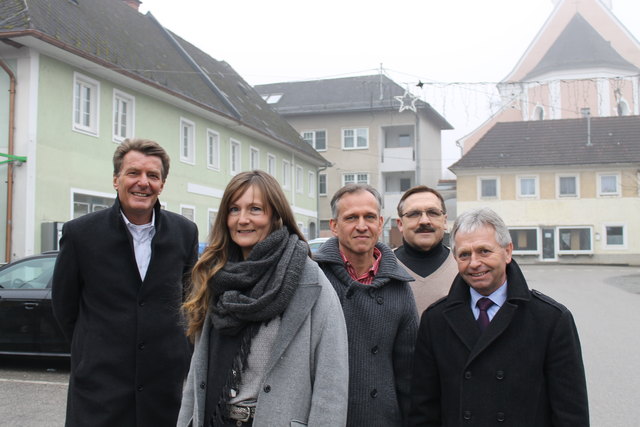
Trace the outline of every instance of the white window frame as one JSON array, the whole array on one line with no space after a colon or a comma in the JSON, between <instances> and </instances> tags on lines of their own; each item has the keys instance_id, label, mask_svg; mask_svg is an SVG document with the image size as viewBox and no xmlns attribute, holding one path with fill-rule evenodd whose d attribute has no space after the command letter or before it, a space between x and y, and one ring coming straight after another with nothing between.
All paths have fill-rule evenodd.
<instances>
[{"instance_id":1,"label":"white window frame","mask_svg":"<svg viewBox=\"0 0 640 427\"><path fill-rule=\"evenodd\" d=\"M98 81L76 72L74 72L72 108L72 130L92 136L99 136L99 126L100 88L100 84ZM86 102L83 98L85 90L78 91L78 86L89 90L89 95L88 106L89 111L88 116L89 121L88 125L83 123L82 117L86 114L86 110L85 106Z\"/></svg>"},{"instance_id":2,"label":"white window frame","mask_svg":"<svg viewBox=\"0 0 640 427\"><path fill-rule=\"evenodd\" d=\"M328 144L327 137L327 133L326 129L318 129L316 130L305 130L301 132L301 135L305 141L309 143L316 151L322 152L327 151ZM325 142L325 148L318 148L317 143L317 132L324 132ZM305 134L311 134L311 141L305 139Z\"/></svg>"},{"instance_id":3,"label":"white window frame","mask_svg":"<svg viewBox=\"0 0 640 427\"><path fill-rule=\"evenodd\" d=\"M597 191L598 197L621 197L621 174L618 172L598 172L597 175ZM616 178L616 192L603 192L602 187L602 178L605 177L612 177L612 176Z\"/></svg>"},{"instance_id":4,"label":"white window frame","mask_svg":"<svg viewBox=\"0 0 640 427\"><path fill-rule=\"evenodd\" d=\"M276 156L270 153L267 153L267 173L268 173L274 177L276 177L277 170L276 169Z\"/></svg>"},{"instance_id":5,"label":"white window frame","mask_svg":"<svg viewBox=\"0 0 640 427\"><path fill-rule=\"evenodd\" d=\"M302 194L304 191L304 171L302 167L303 166L296 165L295 184L296 189L296 193L298 193Z\"/></svg>"},{"instance_id":6,"label":"white window frame","mask_svg":"<svg viewBox=\"0 0 640 427\"><path fill-rule=\"evenodd\" d=\"M348 172L342 174L342 184L343 186L349 183L364 184L370 184L370 174L365 172ZM351 175L353 175L353 180L347 180L347 177ZM363 177L367 178L364 180L360 179Z\"/></svg>"},{"instance_id":7,"label":"white window frame","mask_svg":"<svg viewBox=\"0 0 640 427\"><path fill-rule=\"evenodd\" d=\"M516 175L516 185L518 197L520 199L539 199L539 175ZM534 179L534 194L522 194L522 180L527 179Z\"/></svg>"},{"instance_id":8,"label":"white window frame","mask_svg":"<svg viewBox=\"0 0 640 427\"><path fill-rule=\"evenodd\" d=\"M326 196L328 191L328 175L325 173L319 173L318 176L318 195L321 196ZM324 179L324 192L321 191L321 187L320 187L322 179Z\"/></svg>"},{"instance_id":9,"label":"white window frame","mask_svg":"<svg viewBox=\"0 0 640 427\"><path fill-rule=\"evenodd\" d=\"M220 167L220 134L212 129L207 129L206 136L207 158L207 168L214 170L219 171Z\"/></svg>"},{"instance_id":10,"label":"white window frame","mask_svg":"<svg viewBox=\"0 0 640 427\"><path fill-rule=\"evenodd\" d=\"M283 189L285 189L289 190L291 186L291 164L288 160L284 159L282 161L282 185Z\"/></svg>"},{"instance_id":11,"label":"white window frame","mask_svg":"<svg viewBox=\"0 0 640 427\"><path fill-rule=\"evenodd\" d=\"M260 150L254 146L250 146L249 156L250 168L249 170L256 170L260 169Z\"/></svg>"},{"instance_id":12,"label":"white window frame","mask_svg":"<svg viewBox=\"0 0 640 427\"><path fill-rule=\"evenodd\" d=\"M477 185L478 199L483 200L500 200L500 176L478 176L477 181ZM494 180L496 183L496 196L482 196L482 182L486 180Z\"/></svg>"},{"instance_id":13,"label":"white window frame","mask_svg":"<svg viewBox=\"0 0 640 427\"><path fill-rule=\"evenodd\" d=\"M602 240L603 238L602 245L603 249L612 250L622 250L627 249L627 228L626 224L616 223L604 223L602 226ZM622 244L608 244L607 239L608 236L607 231L607 227L618 227L622 228L622 237L623 241Z\"/></svg>"},{"instance_id":14,"label":"white window frame","mask_svg":"<svg viewBox=\"0 0 640 427\"><path fill-rule=\"evenodd\" d=\"M369 149L369 127L354 127L352 128L343 128L341 133L342 139L342 150L354 150ZM366 135L366 146L357 146L358 138L358 131L362 131L361 130L365 131ZM353 138L354 147L347 147L346 144L346 135L345 135L347 131L353 131L354 135L353 134Z\"/></svg>"},{"instance_id":15,"label":"white window frame","mask_svg":"<svg viewBox=\"0 0 640 427\"><path fill-rule=\"evenodd\" d=\"M74 209L76 204L86 206L87 208L87 213L95 212L95 204L100 206L107 205L112 206L116 196L112 193L106 193L83 189L75 188L71 188L70 204L69 209L69 218L76 218ZM80 201L76 201L76 195L91 197L102 198L107 203L89 203Z\"/></svg>"},{"instance_id":16,"label":"white window frame","mask_svg":"<svg viewBox=\"0 0 640 427\"><path fill-rule=\"evenodd\" d=\"M541 232L539 227L527 226L517 226L513 227L508 227L509 231L514 230L514 231L521 230L536 230L536 250L526 250L516 249L514 244L513 254L518 255L539 255L541 252Z\"/></svg>"},{"instance_id":17,"label":"white window frame","mask_svg":"<svg viewBox=\"0 0 640 427\"><path fill-rule=\"evenodd\" d=\"M556 175L556 196L558 199L573 198L580 198L580 175L577 173L560 173ZM569 195L562 195L560 192L561 187L560 184L560 178L567 178L572 176L575 180L576 191L574 195L573 194Z\"/></svg>"},{"instance_id":18,"label":"white window frame","mask_svg":"<svg viewBox=\"0 0 640 427\"><path fill-rule=\"evenodd\" d=\"M594 235L592 226L577 226L568 225L564 226L560 226L556 227L557 255L574 255L589 254L593 254L594 242ZM565 250L561 249L561 230L565 230L567 229L585 229L589 230L590 238L590 249L580 250Z\"/></svg>"},{"instance_id":19,"label":"white window frame","mask_svg":"<svg viewBox=\"0 0 640 427\"><path fill-rule=\"evenodd\" d=\"M113 108L112 137L113 141L119 143L123 142L126 138L132 138L135 134L135 97L117 89L113 89ZM125 115L125 135L118 134L122 126L121 119L122 115L119 109L121 104L127 104L127 111Z\"/></svg>"},{"instance_id":20,"label":"white window frame","mask_svg":"<svg viewBox=\"0 0 640 427\"><path fill-rule=\"evenodd\" d=\"M194 122L182 117L180 118L179 135L180 162L195 165L195 136L196 130ZM187 152L185 156L185 147ZM185 130L187 131L185 136Z\"/></svg>"},{"instance_id":21,"label":"white window frame","mask_svg":"<svg viewBox=\"0 0 640 427\"><path fill-rule=\"evenodd\" d=\"M194 205L180 204L180 215L186 218L192 220L195 224L196 220L196 208ZM188 218L190 217L185 216L185 210L191 210L193 214L193 219Z\"/></svg>"},{"instance_id":22,"label":"white window frame","mask_svg":"<svg viewBox=\"0 0 640 427\"><path fill-rule=\"evenodd\" d=\"M316 193L316 173L313 171L308 171L308 196L310 197L314 197Z\"/></svg>"},{"instance_id":23,"label":"white window frame","mask_svg":"<svg viewBox=\"0 0 640 427\"><path fill-rule=\"evenodd\" d=\"M230 140L230 148L229 152L230 158L229 169L231 175L235 175L242 171L241 162L241 142L232 138Z\"/></svg>"}]
</instances>

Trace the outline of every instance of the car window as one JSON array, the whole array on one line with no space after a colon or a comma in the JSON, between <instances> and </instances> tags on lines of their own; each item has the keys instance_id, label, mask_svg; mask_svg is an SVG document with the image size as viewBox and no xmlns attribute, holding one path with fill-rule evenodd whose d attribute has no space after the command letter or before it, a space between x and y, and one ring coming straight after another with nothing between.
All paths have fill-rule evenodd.
<instances>
[{"instance_id":1,"label":"car window","mask_svg":"<svg viewBox=\"0 0 640 427\"><path fill-rule=\"evenodd\" d=\"M48 257L44 258L38 258L16 263L0 271L0 287L7 289L42 289L46 288L50 281L52 276L55 263L55 257Z\"/></svg>"}]
</instances>

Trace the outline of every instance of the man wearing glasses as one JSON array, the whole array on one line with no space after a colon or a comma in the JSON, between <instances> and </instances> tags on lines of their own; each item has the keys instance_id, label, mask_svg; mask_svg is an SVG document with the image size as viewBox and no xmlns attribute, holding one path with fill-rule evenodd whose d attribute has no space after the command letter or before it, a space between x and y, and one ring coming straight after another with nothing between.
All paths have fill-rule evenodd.
<instances>
[{"instance_id":1,"label":"man wearing glasses","mask_svg":"<svg viewBox=\"0 0 640 427\"><path fill-rule=\"evenodd\" d=\"M443 239L447 226L447 220L446 209L442 195L434 189L423 185L419 185L407 190L400 199L397 209L398 213L397 225L403 236L403 245L396 249L395 254L401 264L415 280L410 285L414 294L419 315L431 304L446 295L458 271L457 264L449 249L443 243Z\"/></svg>"}]
</instances>

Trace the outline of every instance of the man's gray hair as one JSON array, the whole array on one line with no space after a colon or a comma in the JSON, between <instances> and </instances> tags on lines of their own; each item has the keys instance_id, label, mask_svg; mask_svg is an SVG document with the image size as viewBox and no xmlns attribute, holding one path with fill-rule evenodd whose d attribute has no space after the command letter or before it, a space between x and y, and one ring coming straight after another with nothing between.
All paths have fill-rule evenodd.
<instances>
[{"instance_id":1,"label":"man's gray hair","mask_svg":"<svg viewBox=\"0 0 640 427\"><path fill-rule=\"evenodd\" d=\"M378 214L382 213L381 212L382 204L382 198L379 192L375 188L370 185L366 184L347 184L341 188L335 193L330 202L331 214L333 219L337 219L338 211L338 203L341 198L346 194L350 194L362 191L366 191L372 194L376 199L378 206Z\"/></svg>"},{"instance_id":2,"label":"man's gray hair","mask_svg":"<svg viewBox=\"0 0 640 427\"><path fill-rule=\"evenodd\" d=\"M455 221L451 233L451 251L455 255L455 237L458 232L465 233L473 232L484 226L491 226L495 231L495 238L498 244L505 249L512 241L511 236L507 227L502 219L496 212L489 208L484 207L470 210L463 213L458 216Z\"/></svg>"}]
</instances>

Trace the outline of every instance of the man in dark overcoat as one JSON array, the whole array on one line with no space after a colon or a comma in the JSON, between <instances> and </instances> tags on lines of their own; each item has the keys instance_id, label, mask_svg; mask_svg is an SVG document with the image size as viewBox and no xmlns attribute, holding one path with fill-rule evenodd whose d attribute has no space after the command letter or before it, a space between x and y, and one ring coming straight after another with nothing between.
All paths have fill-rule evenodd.
<instances>
[{"instance_id":1,"label":"man in dark overcoat","mask_svg":"<svg viewBox=\"0 0 640 427\"><path fill-rule=\"evenodd\" d=\"M465 212L456 219L452 232L452 250L458 264L459 272L448 295L428 308L421 318L415 352L410 419L410 426L483 426L497 425L527 427L565 426L588 427L589 419L586 383L579 339L573 317L567 308L537 291L529 289L522 272L511 256L513 247L508 230L501 218L490 209L483 208Z\"/></svg>"},{"instance_id":2,"label":"man in dark overcoat","mask_svg":"<svg viewBox=\"0 0 640 427\"><path fill-rule=\"evenodd\" d=\"M184 331L180 308L192 268L197 258L198 233L196 225L182 216L161 209L158 196L163 188L169 170L169 158L164 149L154 141L136 139L123 141L114 154L114 186L118 195L112 207L67 222L64 226L53 279L52 301L55 315L71 345L71 374L69 383L66 426L154 426L175 426L179 409L183 382L188 369L190 350Z\"/></svg>"}]
</instances>

